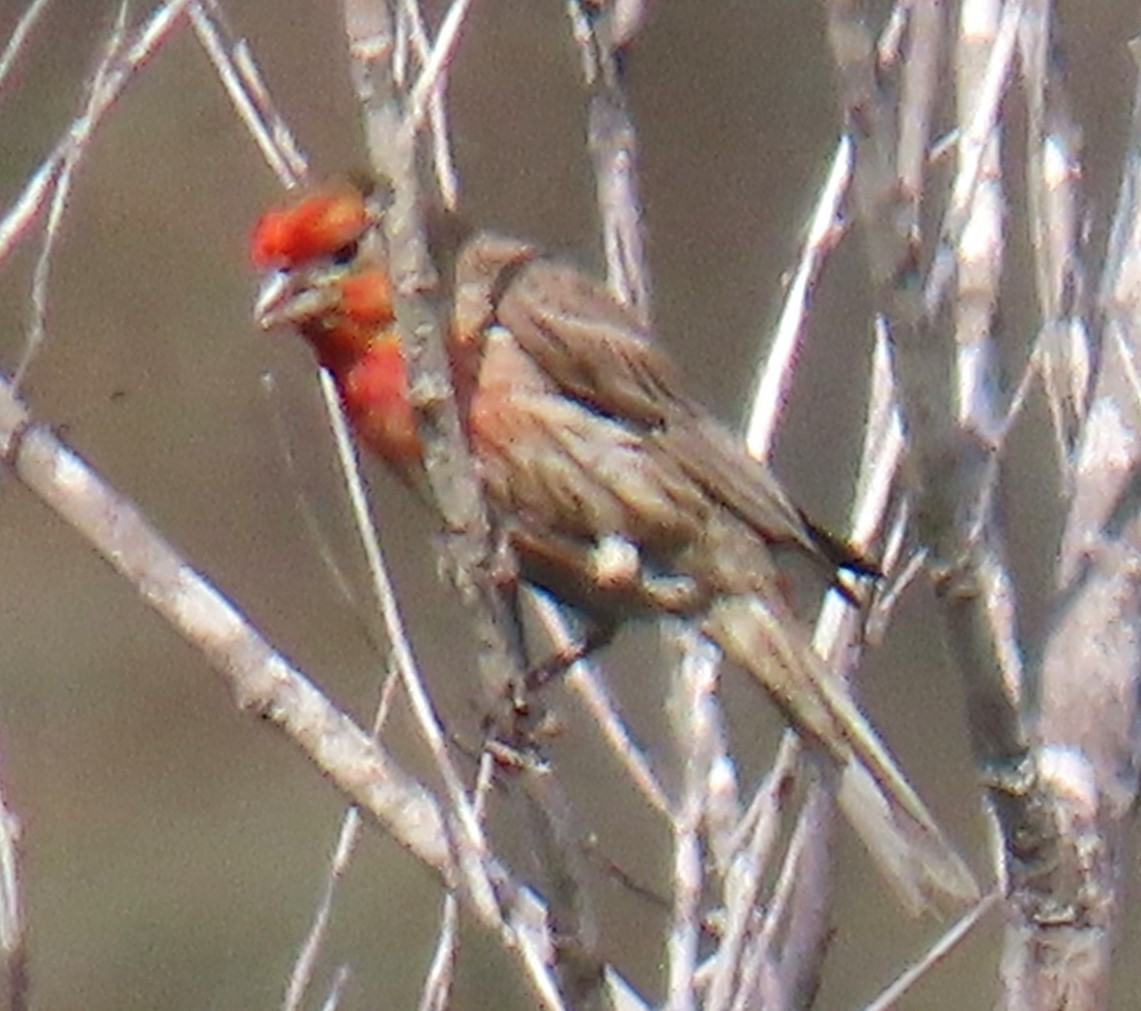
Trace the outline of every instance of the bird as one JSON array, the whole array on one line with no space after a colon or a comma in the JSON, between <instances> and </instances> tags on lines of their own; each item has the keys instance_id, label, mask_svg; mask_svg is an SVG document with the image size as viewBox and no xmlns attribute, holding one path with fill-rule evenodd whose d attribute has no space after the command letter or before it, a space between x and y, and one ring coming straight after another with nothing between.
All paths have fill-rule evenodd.
<instances>
[{"instance_id":1,"label":"bird","mask_svg":"<svg viewBox=\"0 0 1141 1011\"><path fill-rule=\"evenodd\" d=\"M495 528L515 552L519 577L584 615L604 642L624 622L643 615L671 615L684 619L756 680L812 749L839 770L840 805L909 913L958 905L978 897L977 883L842 682L812 648L806 625L793 610L778 561L787 552L805 559L843 592L840 573L874 578L875 566L813 521L792 501L766 463L749 455L739 437L684 390L683 376L644 323L586 272L527 241L491 231L472 231L444 256L450 269L449 361L460 415ZM422 474L422 452L378 226L383 212L357 183L335 183L306 191L263 213L251 235L251 261L264 277L254 314L262 329L294 328L335 381L348 419L361 442L410 485Z\"/></svg>"}]
</instances>

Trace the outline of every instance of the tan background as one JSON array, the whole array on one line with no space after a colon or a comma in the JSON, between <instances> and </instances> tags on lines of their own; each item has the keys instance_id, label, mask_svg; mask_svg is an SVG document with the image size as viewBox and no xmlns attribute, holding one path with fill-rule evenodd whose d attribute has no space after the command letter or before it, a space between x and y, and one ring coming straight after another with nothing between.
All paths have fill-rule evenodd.
<instances>
[{"instance_id":1,"label":"tan background","mask_svg":"<svg viewBox=\"0 0 1141 1011\"><path fill-rule=\"evenodd\" d=\"M35 1001L40 1008L236 1009L274 1006L317 895L342 803L288 743L235 710L214 675L81 542L10 480L1 482L0 773L24 822ZM27 391L38 417L52 424L341 704L367 719L380 668L359 616L338 594L297 502L310 502L361 600L366 596L305 350L294 341L260 335L248 321L255 278L245 261L245 237L260 208L278 192L188 30L154 59L106 122L79 176L52 278L48 344L33 366ZM735 421L836 136L829 68L817 5L785 0L660 3L630 61L631 97L640 132L645 203L660 337L684 363L695 392ZM584 102L561 3L478 2L452 80L451 107L466 210L477 223L518 230L597 264L597 225L583 136ZM778 470L814 514L838 526L853 476L867 348L859 262L841 257L826 278L778 458ZM931 802L985 868L957 688L931 635L933 616L922 591L913 594L863 682L868 707ZM328 964L352 964L346 1008L414 1006L441 904L432 880L389 842L370 835L339 902ZM364 165L335 4L267 0L232 4L236 30L248 35L280 102L321 174ZM115 6L90 2L57 5L22 58L14 89L0 98L0 201L9 202L72 116ZM381 473L372 471L382 529L421 661L457 726L471 721L463 621L435 581L427 521ZM820 1007L858 1007L939 932L935 924L910 925L879 900L873 870L846 834L840 918ZM1132 89L1125 4L1101 5L1067 36L1089 151L1087 181L1106 216ZM601 791L613 772L574 713L558 755L607 855L652 886L667 874L666 836L629 792ZM1030 641L1041 629L1058 516L1036 433L1045 417L1036 405L1023 429L1009 493L1026 592L1025 630ZM637 984L660 996L663 915L613 884L603 891L607 951ZM904 1007L989 1007L996 949L994 926L979 934ZM506 956L473 930L463 953L457 1008L528 1007ZM611 655L616 684L644 741L662 740L661 681L634 656L653 639L633 636ZM20 355L34 245L28 241L0 273L0 362L9 369ZM733 729L755 773L777 721L752 691L731 681ZM15 0L0 0L0 37L19 15ZM294 472L283 461L280 430L298 458ZM1016 300L1006 322L1021 347ZM1127 927L1122 946L1137 951L1137 935Z\"/></svg>"}]
</instances>

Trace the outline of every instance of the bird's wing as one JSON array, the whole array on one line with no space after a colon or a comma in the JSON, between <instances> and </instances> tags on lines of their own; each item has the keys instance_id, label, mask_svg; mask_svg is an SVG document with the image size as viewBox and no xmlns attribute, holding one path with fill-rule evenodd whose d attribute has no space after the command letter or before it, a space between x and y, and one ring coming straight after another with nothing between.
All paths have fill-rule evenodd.
<instances>
[{"instance_id":1,"label":"bird's wing","mask_svg":"<svg viewBox=\"0 0 1141 1011\"><path fill-rule=\"evenodd\" d=\"M708 495L730 510L771 543L799 547L830 576L838 567L862 574L872 574L875 570L845 543L811 521L793 502L765 463L749 455L739 438L713 417L699 410L686 420L666 425L652 437Z\"/></svg>"},{"instance_id":2,"label":"bird's wing","mask_svg":"<svg viewBox=\"0 0 1141 1011\"><path fill-rule=\"evenodd\" d=\"M601 286L574 267L537 258L521 266L500 291L495 307L495 318L515 335L517 341L559 389L596 409L601 414L646 427L662 426L683 399L673 363L656 347L648 329Z\"/></svg>"},{"instance_id":3,"label":"bird's wing","mask_svg":"<svg viewBox=\"0 0 1141 1011\"><path fill-rule=\"evenodd\" d=\"M671 459L709 498L734 512L768 542L796 545L829 571L841 566L861 571L867 569L846 545L811 523L787 496L766 464L749 456L738 438L700 405L684 394L673 362L656 346L651 332L600 285L575 268L545 259L533 259L521 265L500 290L494 314L557 387L603 414L640 427L652 451Z\"/></svg>"},{"instance_id":4,"label":"bird's wing","mask_svg":"<svg viewBox=\"0 0 1141 1011\"><path fill-rule=\"evenodd\" d=\"M596 410L574 397L568 397L522 346L513 331L500 326L489 328L479 379L470 407L471 435L487 492L499 509L521 515L534 525L594 541L613 535L639 545L684 545L697 537L710 504L698 487L665 455L649 451L645 427Z\"/></svg>"}]
</instances>

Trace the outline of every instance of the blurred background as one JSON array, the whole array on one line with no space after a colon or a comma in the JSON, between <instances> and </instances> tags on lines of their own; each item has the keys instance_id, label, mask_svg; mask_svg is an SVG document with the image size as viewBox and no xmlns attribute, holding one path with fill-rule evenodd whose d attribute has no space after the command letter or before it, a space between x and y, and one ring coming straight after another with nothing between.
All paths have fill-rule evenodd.
<instances>
[{"instance_id":1,"label":"blurred background","mask_svg":"<svg viewBox=\"0 0 1141 1011\"><path fill-rule=\"evenodd\" d=\"M307 350L290 337L258 333L249 319L256 278L245 257L248 228L279 192L190 31L184 29L147 65L103 124L77 178L51 277L47 341L30 370L25 391L38 419L51 424L340 705L368 724L384 668L367 591ZM283 737L236 710L219 679L90 549L8 477L1 478L0 774L23 826L35 1006L128 1010L275 1007L318 896L344 803ZM658 3L628 58L630 98L638 129L657 330L698 395L730 423L738 420L838 135L821 11L796 0L707 0L700 4ZM584 145L585 97L563 4L476 2L451 79L450 107L464 211L474 222L528 235L602 271L592 177ZM824 275L775 463L797 500L828 525L842 527L857 463L869 341L859 249L849 242ZM987 880L984 827L967 750L958 686L944 662L926 589L914 587L859 684L866 707L925 796ZM370 831L338 900L323 969L351 965L343 1008L413 1007L434 945L442 898L434 880L390 841ZM337 5L301 0L244 0L228 8L321 177L365 166ZM53 7L25 49L0 109L0 203L9 204L77 112L118 5L89 1ZM466 623L436 578L430 518L378 468L369 470L376 513L420 662L449 723L475 727ZM1087 149L1087 185L1104 223L1115 189L1135 70L1125 46L1136 29L1135 4L1082 5L1064 32ZM939 924L906 922L880 893L874 869L843 828L839 917L818 1007L858 1008L939 934ZM569 704L555 756L604 856L652 890L668 882L668 836L632 790L623 789L585 719ZM1025 641L1041 637L1060 515L1039 403L1021 424L1006 490L1021 581ZM613 882L599 884L606 953L646 994L661 999L665 914L651 902ZM669 739L654 635L632 631L605 655L613 687L650 754L661 755ZM901 1006L912 1008L990 1007L998 926L985 926ZM477 930L466 931L455 1007L531 1007L507 956ZM747 783L762 772L781 725L760 695L731 677L724 686ZM0 271L0 367L13 369L23 349L35 236ZM399 712L387 738L413 770L427 767ZM355 597L342 594L305 516L311 510ZM526 853L499 812L506 851L526 875ZM8 37L24 4L0 0L0 37ZM1013 306L1008 317L1015 363L1027 340ZM1121 958L1120 1007L1138 984ZM1121 947L1137 952L1137 934L1127 923Z\"/></svg>"}]
</instances>

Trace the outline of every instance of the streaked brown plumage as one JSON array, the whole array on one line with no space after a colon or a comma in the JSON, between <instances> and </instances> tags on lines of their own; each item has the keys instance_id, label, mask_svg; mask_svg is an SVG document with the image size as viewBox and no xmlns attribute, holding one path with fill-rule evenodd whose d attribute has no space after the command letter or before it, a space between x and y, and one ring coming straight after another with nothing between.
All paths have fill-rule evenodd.
<instances>
[{"instance_id":1,"label":"streaked brown plumage","mask_svg":"<svg viewBox=\"0 0 1141 1011\"><path fill-rule=\"evenodd\" d=\"M498 527L517 549L521 577L547 589L606 627L645 612L684 615L763 686L797 729L840 767L840 803L909 908L974 897L975 883L840 682L811 648L806 631L782 593L773 550L794 550L833 580L838 568L866 574L867 567L841 543L812 524L789 499L766 465L749 457L738 438L684 392L676 370L645 328L599 284L571 266L546 258L525 241L479 232L462 245L455 260L451 354L461 409L488 502ZM416 466L419 443L407 440L409 407L399 391L406 388L391 314L377 313L374 299L367 321L355 317L349 295L378 264L367 248L367 214L332 203L337 247L314 256L321 220L301 199L304 234L292 247L288 236L289 208L272 213L272 242L255 233L255 258L263 268L278 267L258 311L263 325L294 324L331 370L360 437L405 474ZM361 220L361 233L345 240L345 221ZM371 327L375 339L360 341L360 324Z\"/></svg>"}]
</instances>

